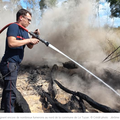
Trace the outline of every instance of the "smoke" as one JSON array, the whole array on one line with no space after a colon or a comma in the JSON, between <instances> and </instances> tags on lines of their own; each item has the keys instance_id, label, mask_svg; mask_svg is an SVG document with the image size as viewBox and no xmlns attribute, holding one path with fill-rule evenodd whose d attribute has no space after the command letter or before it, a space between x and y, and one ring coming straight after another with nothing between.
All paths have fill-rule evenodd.
<instances>
[{"instance_id":1,"label":"smoke","mask_svg":"<svg viewBox=\"0 0 120 120\"><path fill-rule=\"evenodd\" d=\"M1 29L8 24L16 21L16 19L14 15L16 15L10 11L7 10L2 7L4 6L1 6L0 13L1 17L0 18L0 29ZM7 30L3 31L0 35L0 59L1 59L4 53L5 47L6 31Z\"/></svg>"},{"instance_id":2,"label":"smoke","mask_svg":"<svg viewBox=\"0 0 120 120\"><path fill-rule=\"evenodd\" d=\"M76 5L75 1L71 1L58 7L52 7L54 8L48 10L44 13L40 22L36 23L36 18L38 21L38 11L33 12L33 17L32 24L27 28L32 31L34 31L37 26L40 30L41 34L41 38L46 40L52 44L54 46L70 57L79 62L84 64L84 63L88 62L90 63L101 62L106 56L100 44L106 43L106 37L107 33L108 32L103 29L95 28L92 26L97 23L94 18L95 18L94 15L93 2L87 0L81 1ZM48 64L61 63L67 61L67 59L58 53L51 49L46 47L43 43L40 42L40 43L35 46L32 50L29 50L26 46L24 61L23 59L23 63L43 64L44 62ZM0 24L1 29L4 25L15 21L15 13L9 12L11 11L7 11L3 10L5 11L1 11L1 16L0 20L2 24ZM2 33L1 37L4 41L0 41L2 46L0 47L1 49L1 55L3 52L3 45L5 38L6 31Z\"/></svg>"},{"instance_id":3,"label":"smoke","mask_svg":"<svg viewBox=\"0 0 120 120\"><path fill-rule=\"evenodd\" d=\"M82 0L76 5L75 1L71 1L67 3L62 5L63 6L54 7L48 10L46 10L41 19L39 24L37 26L40 30L42 40L43 39L44 39L64 53L73 59L78 62L91 71L95 73L100 76L104 76L104 69L108 69L108 66L114 69L118 69L118 63L115 64L111 63L101 64L102 61L106 56L105 50L103 48L109 47L108 42L108 40L115 40L119 45L119 37L114 33L103 28L98 27L94 26L97 25L97 21L95 18L95 14L96 14L93 6L94 2L91 1L93 0ZM111 96L114 96L114 94L104 86L100 85L97 81L97 80L90 79L89 75L86 72L85 76L86 75L88 79L88 81L84 81L83 79L76 75L77 76L70 77L63 74L58 75L58 79L62 80L62 83L67 86L74 90L79 91L77 90L84 92L90 96L105 104L105 103L111 106L111 107L115 105L116 101L115 97L111 99ZM68 61L69 60L58 53L48 47L48 48L42 43L40 42L39 44L35 45L33 49L29 50L26 46L24 59L22 63L23 64L27 64L29 63L38 65L47 64L51 66L54 64L60 64L60 65L64 62ZM2 17L0 17L0 22L3 24L0 24L0 28L9 23L15 21L15 14L13 13L5 12L5 11L0 13ZM1 58L4 52L5 40L5 32L3 32L0 38L1 38L0 43L0 56ZM36 27L35 23L37 15L33 18L32 23L28 28L28 29L33 31L37 28ZM36 14L35 11L34 14Z\"/></svg>"},{"instance_id":4,"label":"smoke","mask_svg":"<svg viewBox=\"0 0 120 120\"><path fill-rule=\"evenodd\" d=\"M100 59L98 53L99 52L99 54L103 54L102 56L105 54L99 51L102 51L99 45L98 46L98 42L93 36L89 35L91 34L90 21L90 17L93 16L93 11L91 2L86 1L82 1L81 3L76 6L76 5L73 1L64 6L64 5L60 7L55 7L45 12L40 23L40 25L41 37L45 39L60 50L72 58L80 62L81 61L87 61L91 60L91 61L95 60L95 59L100 60L102 60L102 58ZM37 56L40 56L37 60L36 62L42 60L39 58L48 58L47 61L47 62L51 62L53 59L59 61L66 59L64 58L57 53L56 53L48 48L44 47L44 45L40 43L40 45L36 45L38 49L34 48L36 49L35 52L38 53ZM32 58L35 58L36 60L36 56ZM94 59L93 60L93 55L94 57ZM42 52L39 51L43 50L42 51ZM33 57L35 55L34 53Z\"/></svg>"},{"instance_id":5,"label":"smoke","mask_svg":"<svg viewBox=\"0 0 120 120\"><path fill-rule=\"evenodd\" d=\"M94 14L93 5L91 1L85 0L76 5L73 0L73 2L67 3L67 5L59 7L55 7L45 12L40 23L41 37L42 38L44 38L49 42L56 47L61 51L81 64L99 76L104 76L104 69L109 69L108 66L112 68L113 64L112 63L104 64L101 63L102 61L106 56L105 52L103 48L107 47L108 43L108 40L118 40L119 38L116 34L112 33L106 29L102 28L94 27L94 24L97 24L97 21L94 20ZM69 77L66 75L62 74L58 73L60 74L55 78L62 81L62 84L66 86L72 90L79 91L81 91L92 97L92 98L101 103L105 104L109 106L114 107L117 101L117 97L111 98L111 96L115 96L115 94L105 86L100 84L101 83L92 78L86 73L87 78L89 78L87 83L84 79L83 79L78 76ZM40 53L40 58L34 61L44 59L48 64L52 65L56 63L60 63L67 61L67 59L62 56L58 53L54 52L55 51L48 48L47 48L42 44L40 44L37 56L38 57ZM117 65L113 67L117 69Z\"/></svg>"},{"instance_id":6,"label":"smoke","mask_svg":"<svg viewBox=\"0 0 120 120\"><path fill-rule=\"evenodd\" d=\"M40 30L41 34L41 38L46 40L51 44L67 55L72 58L78 62L82 63L86 62L93 63L93 61L98 63L102 61L105 56L106 56L100 44L101 42L101 44L105 43L106 36L107 32L103 29L94 28L92 23L94 22L95 24L94 15L93 4L91 1L85 0L76 5L74 1L68 3L59 7L55 7L46 11L43 15L39 25L38 26ZM35 46L33 50L30 51L26 50L28 54L25 54L24 62L31 62L35 64L35 62L39 64L43 61L47 63L52 65L56 62L57 63L61 63L66 61L67 59L62 56L49 48L47 48L44 44L40 43L39 44ZM32 28L29 29L33 29L33 26L29 26ZM32 59L30 59L31 57L32 55Z\"/></svg>"},{"instance_id":7,"label":"smoke","mask_svg":"<svg viewBox=\"0 0 120 120\"><path fill-rule=\"evenodd\" d=\"M119 97L114 94L116 93L114 93L104 85L99 82L95 79L93 77L89 76L84 77L84 79L79 75L75 74L71 76L69 76L69 75L62 72L59 72L56 76L56 78L55 79L59 81L62 85L70 90L78 92L80 92L87 95L97 102L110 107L116 109L118 109L119 101ZM82 70L78 71L81 72L81 71Z\"/></svg>"}]
</instances>

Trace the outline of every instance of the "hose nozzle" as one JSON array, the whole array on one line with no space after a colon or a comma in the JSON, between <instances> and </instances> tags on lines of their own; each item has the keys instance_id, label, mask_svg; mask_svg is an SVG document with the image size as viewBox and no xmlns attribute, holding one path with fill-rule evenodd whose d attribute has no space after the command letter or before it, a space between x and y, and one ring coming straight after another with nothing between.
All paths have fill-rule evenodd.
<instances>
[{"instance_id":1,"label":"hose nozzle","mask_svg":"<svg viewBox=\"0 0 120 120\"><path fill-rule=\"evenodd\" d=\"M42 42L47 46L49 46L49 42L46 41L40 38L39 35L38 35L33 32L29 32L29 34L38 39Z\"/></svg>"}]
</instances>

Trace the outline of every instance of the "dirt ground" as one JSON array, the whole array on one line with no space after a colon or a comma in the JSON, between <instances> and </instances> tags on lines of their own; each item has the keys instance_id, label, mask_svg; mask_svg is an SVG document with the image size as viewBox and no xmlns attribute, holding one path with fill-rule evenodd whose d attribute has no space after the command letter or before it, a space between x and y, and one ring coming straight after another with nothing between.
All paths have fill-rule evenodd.
<instances>
[{"instance_id":1,"label":"dirt ground","mask_svg":"<svg viewBox=\"0 0 120 120\"><path fill-rule=\"evenodd\" d=\"M41 113L50 112L49 109L50 108L44 108L41 101L40 100L41 96L39 94L39 89L41 86L43 90L47 92L48 92L48 88L51 77L51 69L50 67L46 65L42 66L37 66L27 65L23 66L25 65L21 66L20 71L18 75L17 82L17 89L20 91L24 98L27 102L29 106L32 113ZM60 102L60 103L65 104L69 101L71 96L68 94L67 94L57 86L55 86L55 88L58 94L57 94L55 98ZM84 102L87 107L86 112L99 112L101 111L97 110L89 105L87 102ZM68 70L64 68L61 69L62 72L66 72L68 74L74 74L74 70ZM2 88L0 88L0 98L1 100L2 92ZM78 112L75 110L71 111L74 112ZM0 111L1 112L3 112L4 111ZM118 106L120 106L119 104Z\"/></svg>"}]
</instances>

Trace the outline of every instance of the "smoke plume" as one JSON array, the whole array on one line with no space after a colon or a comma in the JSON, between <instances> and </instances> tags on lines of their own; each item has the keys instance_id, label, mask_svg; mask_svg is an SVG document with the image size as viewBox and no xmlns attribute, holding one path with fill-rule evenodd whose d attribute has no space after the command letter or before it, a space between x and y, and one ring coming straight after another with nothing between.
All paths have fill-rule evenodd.
<instances>
[{"instance_id":1,"label":"smoke plume","mask_svg":"<svg viewBox=\"0 0 120 120\"><path fill-rule=\"evenodd\" d=\"M79 62L84 64L86 62L91 64L91 62L93 63L98 62L98 63L102 61L105 56L106 56L100 44L102 44L106 42L106 37L107 33L108 32L103 29L93 28L93 20L94 20L94 24L96 21L92 18L94 18L94 15L93 4L91 1L85 0L76 5L75 1L67 3L64 5L59 7L55 7L46 11L43 15L39 25L38 26L40 30L41 34L41 38L46 40L51 44L70 57L75 60ZM49 48L48 48L43 44L41 43L36 46L35 46L33 50L30 51L26 50L28 52L25 55L24 61L36 63L39 63L43 61L47 63L52 65L56 62L61 63L67 60L67 59L62 56ZM31 29L33 29L31 25ZM32 59L30 59L31 57L32 55Z\"/></svg>"}]
</instances>

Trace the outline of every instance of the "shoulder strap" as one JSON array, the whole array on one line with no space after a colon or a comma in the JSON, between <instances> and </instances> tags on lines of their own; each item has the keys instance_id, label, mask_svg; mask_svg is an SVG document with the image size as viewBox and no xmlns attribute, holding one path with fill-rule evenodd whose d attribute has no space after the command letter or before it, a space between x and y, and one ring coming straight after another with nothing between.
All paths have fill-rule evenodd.
<instances>
[{"instance_id":1,"label":"shoulder strap","mask_svg":"<svg viewBox=\"0 0 120 120\"><path fill-rule=\"evenodd\" d=\"M10 25L14 23L10 23L8 24L0 30L0 34ZM28 30L24 27L16 22L13 22L16 24L26 31L28 32Z\"/></svg>"}]
</instances>

